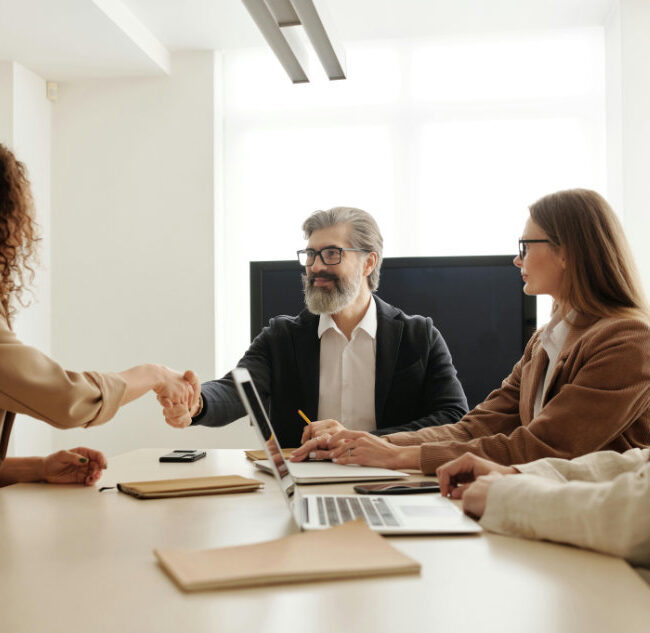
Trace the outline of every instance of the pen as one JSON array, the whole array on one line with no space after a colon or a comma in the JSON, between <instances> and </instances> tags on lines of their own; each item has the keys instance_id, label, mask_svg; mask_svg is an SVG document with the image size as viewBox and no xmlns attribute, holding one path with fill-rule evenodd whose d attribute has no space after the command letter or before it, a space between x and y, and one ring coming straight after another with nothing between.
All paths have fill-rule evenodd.
<instances>
[{"instance_id":1,"label":"pen","mask_svg":"<svg viewBox=\"0 0 650 633\"><path fill-rule=\"evenodd\" d=\"M302 410L298 409L297 412L303 419L309 426L311 423L310 419L304 414Z\"/></svg>"}]
</instances>

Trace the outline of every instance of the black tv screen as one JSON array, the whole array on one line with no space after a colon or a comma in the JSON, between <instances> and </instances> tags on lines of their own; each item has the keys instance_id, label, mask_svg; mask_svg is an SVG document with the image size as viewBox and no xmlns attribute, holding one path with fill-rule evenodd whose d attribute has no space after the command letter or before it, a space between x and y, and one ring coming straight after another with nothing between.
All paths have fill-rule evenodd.
<instances>
[{"instance_id":1,"label":"black tv screen","mask_svg":"<svg viewBox=\"0 0 650 633\"><path fill-rule=\"evenodd\" d=\"M387 258L383 260L378 296L407 313L429 316L446 341L452 355L455 366L471 407L482 401L511 371L536 327L536 299L523 293L520 272L513 264L513 256L474 256L470 257L437 257ZM282 314L295 316L305 307L300 275L304 269L295 261L251 262L251 341L273 317Z\"/></svg>"}]
</instances>

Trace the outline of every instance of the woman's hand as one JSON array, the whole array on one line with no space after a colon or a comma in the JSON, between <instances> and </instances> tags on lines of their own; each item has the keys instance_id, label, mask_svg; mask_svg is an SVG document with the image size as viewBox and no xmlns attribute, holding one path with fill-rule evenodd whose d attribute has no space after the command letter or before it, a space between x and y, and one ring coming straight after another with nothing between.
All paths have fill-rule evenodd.
<instances>
[{"instance_id":1,"label":"woman's hand","mask_svg":"<svg viewBox=\"0 0 650 633\"><path fill-rule=\"evenodd\" d=\"M182 375L183 380L188 384L192 392L192 396L189 405L184 402L175 402L163 392L158 394L157 398L163 409L163 415L167 423L171 426L178 428L183 428L190 425L193 417L198 412L201 395L201 385L198 377L193 371L189 370Z\"/></svg>"},{"instance_id":2,"label":"woman's hand","mask_svg":"<svg viewBox=\"0 0 650 633\"><path fill-rule=\"evenodd\" d=\"M164 398L174 404L179 404L184 405L186 409L190 410L194 398L195 392L190 381L186 379L186 375L191 372L181 373L163 366L159 366L159 381L154 385L153 389L159 399Z\"/></svg>"},{"instance_id":3,"label":"woman's hand","mask_svg":"<svg viewBox=\"0 0 650 633\"><path fill-rule=\"evenodd\" d=\"M196 411L200 397L200 383L195 373L189 370L182 374L161 365L149 364L142 364L118 373L125 380L126 386L120 405L124 405L142 396L150 390L154 390L157 395L159 401L165 409L165 417L172 426L188 426L191 422L192 411ZM168 417L167 407L174 407L174 412ZM173 418L177 423L172 424L168 418Z\"/></svg>"},{"instance_id":4,"label":"woman's hand","mask_svg":"<svg viewBox=\"0 0 650 633\"><path fill-rule=\"evenodd\" d=\"M103 470L107 467L106 459L102 453L85 447L78 447L68 451L62 450L43 458L42 465L41 479L47 482L61 484L76 483L88 486L94 485L99 479Z\"/></svg>"},{"instance_id":5,"label":"woman's hand","mask_svg":"<svg viewBox=\"0 0 650 633\"><path fill-rule=\"evenodd\" d=\"M308 457L312 459L330 459L334 462L345 465L352 464L383 467L392 469L409 468L419 469L420 446L403 447L394 445L379 437L365 432L344 430L330 437L326 435L306 442L291 456L291 461L302 461Z\"/></svg>"},{"instance_id":6,"label":"woman's hand","mask_svg":"<svg viewBox=\"0 0 650 633\"><path fill-rule=\"evenodd\" d=\"M493 483L504 477L504 473L494 471L487 475L479 476L477 480L465 488L462 494L462 503L463 511L468 515L478 520L482 517L485 511L489 490Z\"/></svg>"},{"instance_id":7,"label":"woman's hand","mask_svg":"<svg viewBox=\"0 0 650 633\"><path fill-rule=\"evenodd\" d=\"M458 499L463 497L464 490L468 488L467 484L476 480L480 477L494 473L503 475L519 473L515 468L501 465L468 452L456 459L438 468L436 472L442 495Z\"/></svg>"},{"instance_id":8,"label":"woman's hand","mask_svg":"<svg viewBox=\"0 0 650 633\"><path fill-rule=\"evenodd\" d=\"M309 440L326 435L332 436L341 431L346 430L344 426L336 420L330 419L315 421L308 425L304 428L301 440L301 444L303 444Z\"/></svg>"}]
</instances>

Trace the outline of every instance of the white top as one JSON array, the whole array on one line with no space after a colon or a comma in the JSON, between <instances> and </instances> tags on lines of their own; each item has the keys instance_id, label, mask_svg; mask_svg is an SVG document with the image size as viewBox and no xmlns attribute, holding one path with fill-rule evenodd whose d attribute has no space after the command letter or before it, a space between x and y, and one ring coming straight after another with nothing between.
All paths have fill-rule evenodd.
<instances>
[{"instance_id":1,"label":"white top","mask_svg":"<svg viewBox=\"0 0 650 633\"><path fill-rule=\"evenodd\" d=\"M534 407L534 417L538 415L542 407L543 398L546 393L554 369L560 352L566 340L569 330L569 325L558 310L553 316L551 320L543 331L540 336L540 341L549 358L547 369L543 381L539 382Z\"/></svg>"},{"instance_id":2,"label":"white top","mask_svg":"<svg viewBox=\"0 0 650 633\"><path fill-rule=\"evenodd\" d=\"M351 430L371 431L376 429L375 408L376 341L377 321L377 308L373 297L370 302L365 315L353 330L349 341L333 320L331 315L321 314L319 322L318 335L321 340L320 349L320 373L318 419L335 419Z\"/></svg>"}]
</instances>

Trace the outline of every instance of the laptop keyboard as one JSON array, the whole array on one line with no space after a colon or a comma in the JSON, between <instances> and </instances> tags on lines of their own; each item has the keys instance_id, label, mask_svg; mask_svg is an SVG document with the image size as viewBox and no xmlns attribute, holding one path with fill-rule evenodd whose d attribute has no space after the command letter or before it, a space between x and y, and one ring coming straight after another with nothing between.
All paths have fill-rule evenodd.
<instances>
[{"instance_id":1,"label":"laptop keyboard","mask_svg":"<svg viewBox=\"0 0 650 633\"><path fill-rule=\"evenodd\" d=\"M353 496L317 496L318 523L323 526L334 526L358 518L362 518L371 526L399 526L399 522L384 499Z\"/></svg>"}]
</instances>

